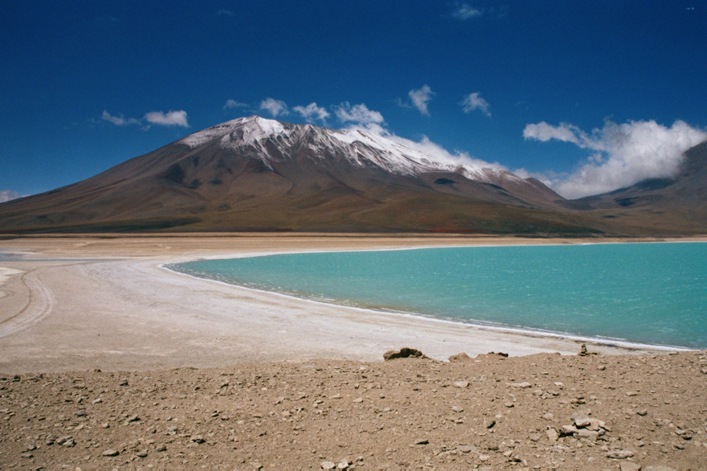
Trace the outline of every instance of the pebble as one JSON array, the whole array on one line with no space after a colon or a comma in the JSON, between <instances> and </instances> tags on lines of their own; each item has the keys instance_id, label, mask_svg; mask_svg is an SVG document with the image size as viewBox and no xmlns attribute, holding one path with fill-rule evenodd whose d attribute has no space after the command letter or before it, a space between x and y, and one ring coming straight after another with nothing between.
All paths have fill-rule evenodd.
<instances>
[{"instance_id":1,"label":"pebble","mask_svg":"<svg viewBox=\"0 0 707 471\"><path fill-rule=\"evenodd\" d=\"M331 470L335 469L337 465L333 462L331 461L322 461L320 465L321 469L327 470Z\"/></svg>"},{"instance_id":2,"label":"pebble","mask_svg":"<svg viewBox=\"0 0 707 471\"><path fill-rule=\"evenodd\" d=\"M615 459L626 459L634 456L635 453L633 451L624 449L618 449L614 450L610 450L606 455L608 458Z\"/></svg>"},{"instance_id":3,"label":"pebble","mask_svg":"<svg viewBox=\"0 0 707 471\"><path fill-rule=\"evenodd\" d=\"M466 445L461 445L457 447L457 450L463 453L469 453L478 451L478 448L474 446Z\"/></svg>"},{"instance_id":4,"label":"pebble","mask_svg":"<svg viewBox=\"0 0 707 471\"><path fill-rule=\"evenodd\" d=\"M453 383L454 387L461 388L466 388L470 385L469 381L463 380L461 381L456 381Z\"/></svg>"},{"instance_id":5,"label":"pebble","mask_svg":"<svg viewBox=\"0 0 707 471\"><path fill-rule=\"evenodd\" d=\"M556 429L550 427L546 430L546 434L548 438L551 442L557 442L559 438L559 434Z\"/></svg>"},{"instance_id":6,"label":"pebble","mask_svg":"<svg viewBox=\"0 0 707 471\"><path fill-rule=\"evenodd\" d=\"M529 382L526 381L524 382L508 383L509 386L520 389L524 389L529 388L532 386Z\"/></svg>"},{"instance_id":7,"label":"pebble","mask_svg":"<svg viewBox=\"0 0 707 471\"><path fill-rule=\"evenodd\" d=\"M110 449L106 449L102 454L102 456L110 457L114 457L119 455L119 452L116 450Z\"/></svg>"}]
</instances>

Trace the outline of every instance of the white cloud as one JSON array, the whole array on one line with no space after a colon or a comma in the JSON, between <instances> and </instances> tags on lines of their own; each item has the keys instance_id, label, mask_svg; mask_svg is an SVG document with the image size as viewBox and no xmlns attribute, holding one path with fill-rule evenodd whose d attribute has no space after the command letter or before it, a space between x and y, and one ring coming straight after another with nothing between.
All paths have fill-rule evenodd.
<instances>
[{"instance_id":1,"label":"white cloud","mask_svg":"<svg viewBox=\"0 0 707 471\"><path fill-rule=\"evenodd\" d=\"M22 196L18 193L12 190L0 190L0 203L2 203L16 199L21 197Z\"/></svg>"},{"instance_id":2,"label":"white cloud","mask_svg":"<svg viewBox=\"0 0 707 471\"><path fill-rule=\"evenodd\" d=\"M326 110L326 109L317 105L315 101L305 107L301 106L296 106L292 109L299 114L308 122L312 122L316 120L324 121L331 115Z\"/></svg>"},{"instance_id":3,"label":"white cloud","mask_svg":"<svg viewBox=\"0 0 707 471\"><path fill-rule=\"evenodd\" d=\"M336 108L335 113L338 119L342 122L350 122L367 126L372 125L379 125L384 123L384 119L381 113L373 110L369 110L365 104L352 105L348 102L344 102L340 106Z\"/></svg>"},{"instance_id":4,"label":"white cloud","mask_svg":"<svg viewBox=\"0 0 707 471\"><path fill-rule=\"evenodd\" d=\"M622 125L607 121L603 128L587 133L574 125L563 123L556 127L544 122L526 125L523 134L525 138L545 142L553 139L574 144L591 152L587 159L571 174L564 176L554 176L546 179L556 191L566 197L575 198L607 192L632 185L646 179L655 178L668 178L676 175L683 160L683 152L706 140L707 132L701 129L693 128L683 121L676 121L670 128L652 121L631 121Z\"/></svg>"},{"instance_id":5,"label":"white cloud","mask_svg":"<svg viewBox=\"0 0 707 471\"><path fill-rule=\"evenodd\" d=\"M145 114L144 119L151 124L165 126L172 126L189 127L187 119L187 112L183 110L176 111L170 111L166 112L156 111L149 112Z\"/></svg>"},{"instance_id":6,"label":"white cloud","mask_svg":"<svg viewBox=\"0 0 707 471\"><path fill-rule=\"evenodd\" d=\"M542 121L543 122L532 124L527 124L523 132L524 139L529 139L538 140L542 142L546 142L553 139L556 140L573 143L583 148L586 147L585 143L589 140L587 135L576 126L566 123L562 123L558 126L554 126Z\"/></svg>"},{"instance_id":7,"label":"white cloud","mask_svg":"<svg viewBox=\"0 0 707 471\"><path fill-rule=\"evenodd\" d=\"M490 105L485 99L481 97L480 92L474 92L465 96L460 104L461 104L464 112L469 113L473 111L478 110L488 117L491 117Z\"/></svg>"},{"instance_id":8,"label":"white cloud","mask_svg":"<svg viewBox=\"0 0 707 471\"><path fill-rule=\"evenodd\" d=\"M431 99L433 94L434 94L429 86L425 84L419 89L414 89L409 91L408 94L413 106L423 115L429 115L428 108L428 103Z\"/></svg>"},{"instance_id":9,"label":"white cloud","mask_svg":"<svg viewBox=\"0 0 707 471\"><path fill-rule=\"evenodd\" d=\"M268 111L274 118L281 115L288 115L289 113L288 107L284 101L272 98L268 98L261 101L260 105L260 109Z\"/></svg>"},{"instance_id":10,"label":"white cloud","mask_svg":"<svg viewBox=\"0 0 707 471\"><path fill-rule=\"evenodd\" d=\"M452 16L457 19L462 20L467 20L481 16L483 13L482 11L471 6L467 4L462 4L457 8L453 11Z\"/></svg>"},{"instance_id":11,"label":"white cloud","mask_svg":"<svg viewBox=\"0 0 707 471\"><path fill-rule=\"evenodd\" d=\"M118 116L114 116L109 113L105 110L104 110L100 118L111 123L117 126L139 125L140 121L134 118L125 118L122 114Z\"/></svg>"},{"instance_id":12,"label":"white cloud","mask_svg":"<svg viewBox=\"0 0 707 471\"><path fill-rule=\"evenodd\" d=\"M245 103L239 102L233 99L228 98L230 99L227 99L223 107L225 109L229 109L244 108L249 106Z\"/></svg>"}]
</instances>

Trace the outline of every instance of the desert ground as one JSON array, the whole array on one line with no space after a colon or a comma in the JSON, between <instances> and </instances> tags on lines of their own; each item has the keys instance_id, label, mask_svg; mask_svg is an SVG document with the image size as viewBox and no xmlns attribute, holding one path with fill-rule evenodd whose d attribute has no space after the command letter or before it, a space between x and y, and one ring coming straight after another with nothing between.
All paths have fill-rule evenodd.
<instances>
[{"instance_id":1,"label":"desert ground","mask_svg":"<svg viewBox=\"0 0 707 471\"><path fill-rule=\"evenodd\" d=\"M324 304L192 278L164 269L164 264L201 258L218 258L280 252L521 243L574 243L578 240L517 239L492 237L229 234L128 236L105 234L0 238L0 328L0 469L206 468L249 469L502 469L703 469L707 458L706 352L657 350L587 342L587 355L579 355L581 340L519 333ZM413 346L428 357L383 361L383 352Z\"/></svg>"}]
</instances>

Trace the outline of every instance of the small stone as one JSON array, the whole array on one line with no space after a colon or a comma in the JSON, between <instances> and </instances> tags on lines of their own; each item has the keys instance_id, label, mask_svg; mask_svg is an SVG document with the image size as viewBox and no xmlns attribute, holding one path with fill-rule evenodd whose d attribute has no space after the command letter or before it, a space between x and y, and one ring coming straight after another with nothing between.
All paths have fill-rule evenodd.
<instances>
[{"instance_id":1,"label":"small stone","mask_svg":"<svg viewBox=\"0 0 707 471\"><path fill-rule=\"evenodd\" d=\"M551 427L550 427L546 430L546 434L548 438L551 442L557 442L559 438L559 434L557 430Z\"/></svg>"},{"instance_id":2,"label":"small stone","mask_svg":"<svg viewBox=\"0 0 707 471\"><path fill-rule=\"evenodd\" d=\"M509 386L520 389L526 389L531 387L532 386L529 382L525 381L527 382L520 382L512 383L508 383L508 387Z\"/></svg>"},{"instance_id":3,"label":"small stone","mask_svg":"<svg viewBox=\"0 0 707 471\"><path fill-rule=\"evenodd\" d=\"M460 413L464 411L464 408L460 406L454 405L456 406L452 406L452 411L456 413Z\"/></svg>"},{"instance_id":4,"label":"small stone","mask_svg":"<svg viewBox=\"0 0 707 471\"><path fill-rule=\"evenodd\" d=\"M642 467L638 464L633 462L627 462L629 461L625 462L620 463L620 471L641 471Z\"/></svg>"},{"instance_id":5,"label":"small stone","mask_svg":"<svg viewBox=\"0 0 707 471\"><path fill-rule=\"evenodd\" d=\"M457 447L457 450L461 452L462 453L469 453L478 451L478 448L474 446L466 445L461 445Z\"/></svg>"},{"instance_id":6,"label":"small stone","mask_svg":"<svg viewBox=\"0 0 707 471\"><path fill-rule=\"evenodd\" d=\"M591 421L589 417L587 415L579 413L576 413L571 416L575 426L578 428L585 428L591 425Z\"/></svg>"},{"instance_id":7,"label":"small stone","mask_svg":"<svg viewBox=\"0 0 707 471\"><path fill-rule=\"evenodd\" d=\"M543 419L548 420L553 420L554 418L554 414L550 412L548 412L543 415Z\"/></svg>"},{"instance_id":8,"label":"small stone","mask_svg":"<svg viewBox=\"0 0 707 471\"><path fill-rule=\"evenodd\" d=\"M569 425L565 425L561 427L560 432L560 436L570 436L575 434L579 431L578 430L575 426Z\"/></svg>"},{"instance_id":9,"label":"small stone","mask_svg":"<svg viewBox=\"0 0 707 471\"><path fill-rule=\"evenodd\" d=\"M156 451L159 452L163 452L167 450L167 449L166 445L160 445L162 446L158 447Z\"/></svg>"},{"instance_id":10,"label":"small stone","mask_svg":"<svg viewBox=\"0 0 707 471\"><path fill-rule=\"evenodd\" d=\"M69 437L67 440L60 443L63 446L69 448L73 448L76 444L75 440L73 438Z\"/></svg>"},{"instance_id":11,"label":"small stone","mask_svg":"<svg viewBox=\"0 0 707 471\"><path fill-rule=\"evenodd\" d=\"M466 388L470 385L469 381L463 380L459 381L454 381L453 383L454 387L461 388Z\"/></svg>"},{"instance_id":12,"label":"small stone","mask_svg":"<svg viewBox=\"0 0 707 471\"><path fill-rule=\"evenodd\" d=\"M363 398L362 397L358 397L353 400L354 403L361 403L363 402Z\"/></svg>"},{"instance_id":13,"label":"small stone","mask_svg":"<svg viewBox=\"0 0 707 471\"><path fill-rule=\"evenodd\" d=\"M643 409L636 411L636 414L640 416L645 416L649 413L648 412L646 409Z\"/></svg>"},{"instance_id":14,"label":"small stone","mask_svg":"<svg viewBox=\"0 0 707 471\"><path fill-rule=\"evenodd\" d=\"M322 461L320 465L321 469L328 470L332 470L336 468L336 463L335 463L331 461Z\"/></svg>"},{"instance_id":15,"label":"small stone","mask_svg":"<svg viewBox=\"0 0 707 471\"><path fill-rule=\"evenodd\" d=\"M489 460L490 458L490 456L485 454L480 454L478 458L479 458L480 461L485 462Z\"/></svg>"},{"instance_id":16,"label":"small stone","mask_svg":"<svg viewBox=\"0 0 707 471\"><path fill-rule=\"evenodd\" d=\"M507 402L503 405L506 405L504 406L508 408L512 408L514 407L514 403L512 402Z\"/></svg>"},{"instance_id":17,"label":"small stone","mask_svg":"<svg viewBox=\"0 0 707 471\"><path fill-rule=\"evenodd\" d=\"M424 438L423 438L416 440L414 443L414 445L427 445L429 444L429 440Z\"/></svg>"},{"instance_id":18,"label":"small stone","mask_svg":"<svg viewBox=\"0 0 707 471\"><path fill-rule=\"evenodd\" d=\"M128 379L123 379L119 382L119 386L120 386L124 387L129 385Z\"/></svg>"},{"instance_id":19,"label":"small stone","mask_svg":"<svg viewBox=\"0 0 707 471\"><path fill-rule=\"evenodd\" d=\"M345 460L342 461L337 464L337 469L345 470L349 468L351 463L349 461Z\"/></svg>"},{"instance_id":20,"label":"small stone","mask_svg":"<svg viewBox=\"0 0 707 471\"><path fill-rule=\"evenodd\" d=\"M602 430L611 431L611 429L606 425L604 421L597 419L593 418L589 420L590 423L587 428L594 431L598 431Z\"/></svg>"},{"instance_id":21,"label":"small stone","mask_svg":"<svg viewBox=\"0 0 707 471\"><path fill-rule=\"evenodd\" d=\"M608 458L615 459L625 459L633 457L635 453L632 451L624 449L618 449L614 450L610 450L606 455Z\"/></svg>"},{"instance_id":22,"label":"small stone","mask_svg":"<svg viewBox=\"0 0 707 471\"><path fill-rule=\"evenodd\" d=\"M141 451L137 453L137 456L141 458L146 458L148 455L149 454L145 451Z\"/></svg>"},{"instance_id":23,"label":"small stone","mask_svg":"<svg viewBox=\"0 0 707 471\"><path fill-rule=\"evenodd\" d=\"M119 455L119 451L111 449L106 449L102 454L102 456L110 457L114 457Z\"/></svg>"},{"instance_id":24,"label":"small stone","mask_svg":"<svg viewBox=\"0 0 707 471\"><path fill-rule=\"evenodd\" d=\"M636 391L627 391L626 394L626 396L630 397L634 397L638 395L638 392Z\"/></svg>"},{"instance_id":25,"label":"small stone","mask_svg":"<svg viewBox=\"0 0 707 471\"><path fill-rule=\"evenodd\" d=\"M205 438L201 435L195 435L191 437L191 441L198 444L202 444L206 442Z\"/></svg>"},{"instance_id":26,"label":"small stone","mask_svg":"<svg viewBox=\"0 0 707 471\"><path fill-rule=\"evenodd\" d=\"M586 429L582 429L577 432L577 437L582 438L588 439L592 441L596 442L599 436L599 432L591 430Z\"/></svg>"}]
</instances>

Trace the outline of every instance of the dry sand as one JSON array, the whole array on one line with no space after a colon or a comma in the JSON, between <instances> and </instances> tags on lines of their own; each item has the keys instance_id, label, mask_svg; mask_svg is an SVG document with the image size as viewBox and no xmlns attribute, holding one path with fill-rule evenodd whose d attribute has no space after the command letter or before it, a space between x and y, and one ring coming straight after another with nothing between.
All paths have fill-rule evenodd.
<instances>
[{"instance_id":1,"label":"dry sand","mask_svg":"<svg viewBox=\"0 0 707 471\"><path fill-rule=\"evenodd\" d=\"M203 257L222 257L290 251L549 242L545 240L419 236L371 237L296 235L187 236L10 238L0 241L0 251L28 254L20 261L0 261L0 382L0 468L155 466L159 468L228 467L317 468L331 464L368 469L491 467L631 468L634 464L669 465L677 469L702 469L707 448L706 358L702 352L673 354L590 345L599 356L577 357L577 340L526 335L311 302L187 277L164 269L161 264ZM510 353L511 359L450 364L421 359L380 363L383 351L412 345L438 361L462 351L474 356L492 351ZM580 427L570 416L579 413L605 421L608 429L596 425ZM552 431L574 423L577 431L555 439Z\"/></svg>"}]
</instances>

